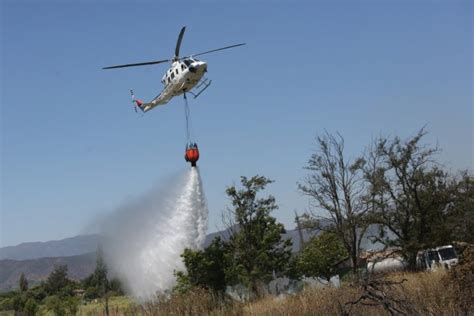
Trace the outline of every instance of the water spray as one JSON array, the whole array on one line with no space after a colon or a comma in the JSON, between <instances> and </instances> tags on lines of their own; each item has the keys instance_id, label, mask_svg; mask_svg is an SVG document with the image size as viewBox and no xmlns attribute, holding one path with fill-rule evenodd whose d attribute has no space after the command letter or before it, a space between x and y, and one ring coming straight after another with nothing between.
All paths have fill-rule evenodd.
<instances>
[{"instance_id":1,"label":"water spray","mask_svg":"<svg viewBox=\"0 0 474 316\"><path fill-rule=\"evenodd\" d=\"M137 199L121 207L108 217L103 226L104 243L103 247L105 258L111 272L121 279L129 293L142 300L152 299L158 293L163 293L171 289L175 283L174 271L184 271L185 267L180 256L185 248L197 249L203 246L207 229L207 205L198 168L196 167L166 182L168 186L161 188L157 188Z\"/></svg>"}]
</instances>

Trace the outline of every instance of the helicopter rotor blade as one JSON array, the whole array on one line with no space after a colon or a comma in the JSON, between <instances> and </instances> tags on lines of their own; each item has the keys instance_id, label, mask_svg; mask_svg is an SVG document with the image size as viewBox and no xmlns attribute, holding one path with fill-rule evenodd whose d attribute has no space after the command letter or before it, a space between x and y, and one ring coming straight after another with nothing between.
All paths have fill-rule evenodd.
<instances>
[{"instance_id":1,"label":"helicopter rotor blade","mask_svg":"<svg viewBox=\"0 0 474 316\"><path fill-rule=\"evenodd\" d=\"M178 39L176 44L175 53L175 59L178 59L179 57L180 48L181 44L184 34L186 28L187 27L183 26L179 34Z\"/></svg>"},{"instance_id":2,"label":"helicopter rotor blade","mask_svg":"<svg viewBox=\"0 0 474 316\"><path fill-rule=\"evenodd\" d=\"M112 69L130 67L140 66L149 65L158 64L170 61L167 59L165 60L153 61L149 62L137 63L120 65L105 67L101 68L104 69Z\"/></svg>"},{"instance_id":3,"label":"helicopter rotor blade","mask_svg":"<svg viewBox=\"0 0 474 316\"><path fill-rule=\"evenodd\" d=\"M197 54L193 54L187 57L193 57L206 54L213 52L214 52L218 51L232 48L242 46L247 44L245 43L239 43L241 44L237 44L220 48L207 51L198 53Z\"/></svg>"}]
</instances>

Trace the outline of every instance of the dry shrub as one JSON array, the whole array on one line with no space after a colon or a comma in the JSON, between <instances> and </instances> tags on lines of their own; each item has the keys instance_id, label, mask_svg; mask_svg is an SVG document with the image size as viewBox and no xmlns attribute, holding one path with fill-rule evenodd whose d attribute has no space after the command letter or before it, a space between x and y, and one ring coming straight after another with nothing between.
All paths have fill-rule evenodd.
<instances>
[{"instance_id":1,"label":"dry shrub","mask_svg":"<svg viewBox=\"0 0 474 316\"><path fill-rule=\"evenodd\" d=\"M281 299L273 297L268 297L262 300L246 305L244 309L244 315L349 315L390 315L389 311L384 307L383 303L369 300L352 305L350 302L356 302L365 294L363 286L352 286L347 284L339 288L307 289L297 295ZM408 273L391 275L384 279L396 283L381 288L387 301L392 301L400 312L393 312L399 315L458 315L463 313L450 294L449 288L446 284L444 276L447 274L443 271L427 273ZM403 280L407 280L399 284L395 284Z\"/></svg>"},{"instance_id":2,"label":"dry shrub","mask_svg":"<svg viewBox=\"0 0 474 316\"><path fill-rule=\"evenodd\" d=\"M328 287L327 288L315 289L311 289L309 288L296 295L283 298L277 297L269 297L253 303L248 304L244 309L244 314L247 315L336 315L340 313L340 306L338 303L342 299L354 299L358 292L352 288L348 288L343 292L339 289ZM342 293L345 297L340 297Z\"/></svg>"},{"instance_id":3,"label":"dry shrub","mask_svg":"<svg viewBox=\"0 0 474 316\"><path fill-rule=\"evenodd\" d=\"M461 263L459 267L449 273L443 270L434 272L400 273L377 277L377 282L373 284L376 293L381 294L382 300L367 299L359 300L368 291L363 283L356 285L346 283L340 288L327 287L323 288L307 288L296 295L276 297L272 296L265 297L257 301L244 304L230 300L201 289L196 289L185 294L158 298L155 302L133 307L125 311L121 310L121 315L273 315L356 315L402 315L468 315L472 314L472 270L472 259L470 267ZM396 307L388 310L387 306Z\"/></svg>"},{"instance_id":4,"label":"dry shrub","mask_svg":"<svg viewBox=\"0 0 474 316\"><path fill-rule=\"evenodd\" d=\"M184 294L174 294L170 297L161 296L154 301L146 303L131 310L125 314L134 315L151 315L155 316L168 315L242 315L240 304L226 299L209 291L202 289L195 289Z\"/></svg>"},{"instance_id":5,"label":"dry shrub","mask_svg":"<svg viewBox=\"0 0 474 316\"><path fill-rule=\"evenodd\" d=\"M474 314L474 245L470 245L464 248L459 264L452 268L445 279L446 283L450 282L453 299L457 302L459 307L463 312L465 314Z\"/></svg>"},{"instance_id":6,"label":"dry shrub","mask_svg":"<svg viewBox=\"0 0 474 316\"><path fill-rule=\"evenodd\" d=\"M413 310L410 314L431 315L454 315L459 313L459 309L450 294L450 290L445 281L446 271L442 270L434 272L427 272L409 273L393 275L389 278L395 279L399 279L403 278L407 280L391 294L395 297L399 297L404 296L406 300L406 304L407 310Z\"/></svg>"}]
</instances>

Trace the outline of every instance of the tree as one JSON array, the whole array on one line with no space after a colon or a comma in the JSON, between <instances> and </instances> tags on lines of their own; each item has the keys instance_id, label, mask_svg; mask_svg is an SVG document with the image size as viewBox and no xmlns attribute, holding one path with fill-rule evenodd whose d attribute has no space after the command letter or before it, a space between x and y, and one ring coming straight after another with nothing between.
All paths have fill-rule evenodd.
<instances>
[{"instance_id":1,"label":"tree","mask_svg":"<svg viewBox=\"0 0 474 316\"><path fill-rule=\"evenodd\" d=\"M115 295L120 296L124 295L124 292L122 288L122 282L117 278L111 278L113 279L109 280L109 291L113 293Z\"/></svg>"},{"instance_id":2,"label":"tree","mask_svg":"<svg viewBox=\"0 0 474 316\"><path fill-rule=\"evenodd\" d=\"M29 289L28 294L28 295L34 299L38 302L43 300L43 299L47 297L47 293L45 289L45 284L43 280L38 286L33 287Z\"/></svg>"},{"instance_id":3,"label":"tree","mask_svg":"<svg viewBox=\"0 0 474 316\"><path fill-rule=\"evenodd\" d=\"M303 250L299 253L295 259L297 272L307 277L320 277L329 281L331 277L335 275L337 271L337 264L348 257L348 254L344 246L338 236L332 232L326 231L317 236L313 237L307 244Z\"/></svg>"},{"instance_id":4,"label":"tree","mask_svg":"<svg viewBox=\"0 0 474 316\"><path fill-rule=\"evenodd\" d=\"M449 242L450 233L446 234L446 223L449 207L453 202L453 183L448 174L438 167L434 160L434 155L438 152L438 148L425 146L420 143L426 132L422 129L413 137L403 142L399 137L377 139L368 154L368 159L374 163L366 165L365 176L370 185L368 196L373 209L372 220L381 225L377 240L387 246L400 248L411 269L415 269L417 252L422 249ZM388 238L386 233L387 228L395 237Z\"/></svg>"},{"instance_id":5,"label":"tree","mask_svg":"<svg viewBox=\"0 0 474 316\"><path fill-rule=\"evenodd\" d=\"M312 211L304 217L306 226L318 230L331 230L338 236L351 259L353 272L356 276L361 241L368 226L366 215L368 211L368 205L365 198L366 189L362 169L365 163L365 159L347 160L344 156L344 140L341 135L336 136L326 133L325 135L317 138L318 151L312 154L307 166L304 168L310 171L303 184L299 184L299 190L304 194L310 197L312 205Z\"/></svg>"},{"instance_id":6,"label":"tree","mask_svg":"<svg viewBox=\"0 0 474 316\"><path fill-rule=\"evenodd\" d=\"M23 310L25 302L24 297L23 295L15 295L11 300L11 304L14 310L14 311L19 312Z\"/></svg>"},{"instance_id":7,"label":"tree","mask_svg":"<svg viewBox=\"0 0 474 316\"><path fill-rule=\"evenodd\" d=\"M241 177L242 190L232 186L225 191L232 201L232 206L229 210L229 220L227 224L232 232L228 242L228 251L226 257L228 264L225 274L230 283L240 283L246 285L258 296L260 285L269 281L275 276L281 276L287 272L291 251L291 241L282 239L281 234L285 233L284 226L276 221L269 213L278 208L274 197L258 198L257 194L273 181L263 176L255 176L251 178Z\"/></svg>"},{"instance_id":8,"label":"tree","mask_svg":"<svg viewBox=\"0 0 474 316\"><path fill-rule=\"evenodd\" d=\"M23 311L26 316L34 316L37 314L38 310L38 305L36 301L32 298L29 298L26 302Z\"/></svg>"},{"instance_id":9,"label":"tree","mask_svg":"<svg viewBox=\"0 0 474 316\"><path fill-rule=\"evenodd\" d=\"M25 273L21 273L19 280L19 287L21 292L26 292L28 289L28 282L24 274Z\"/></svg>"},{"instance_id":10,"label":"tree","mask_svg":"<svg viewBox=\"0 0 474 316\"><path fill-rule=\"evenodd\" d=\"M216 292L225 292L226 280L225 271L226 267L225 252L225 244L220 237L216 237L206 249L202 250L198 250L186 249L181 256L186 267L187 273L179 272L176 273L177 279L177 285L174 289L178 292L185 292L195 286L212 290Z\"/></svg>"},{"instance_id":11,"label":"tree","mask_svg":"<svg viewBox=\"0 0 474 316\"><path fill-rule=\"evenodd\" d=\"M72 282L68 279L67 274L68 269L67 265L55 265L53 270L50 275L49 275L45 284L45 290L48 295L54 295L58 294L65 295L69 295L72 290L70 287Z\"/></svg>"},{"instance_id":12,"label":"tree","mask_svg":"<svg viewBox=\"0 0 474 316\"><path fill-rule=\"evenodd\" d=\"M452 203L448 206L447 215L444 222L446 226L445 232L450 236L450 240L462 241L474 244L474 219L474 177L467 172L463 172L460 179L454 183Z\"/></svg>"},{"instance_id":13,"label":"tree","mask_svg":"<svg viewBox=\"0 0 474 316\"><path fill-rule=\"evenodd\" d=\"M56 316L62 316L66 315L66 308L63 303L61 299L57 296L55 295L51 295L53 296L48 296L45 300L45 305L46 309L50 311Z\"/></svg>"},{"instance_id":14,"label":"tree","mask_svg":"<svg viewBox=\"0 0 474 316\"><path fill-rule=\"evenodd\" d=\"M79 305L80 300L78 297L70 296L69 298L68 296L64 302L64 308L67 312L67 315L76 315L79 309L78 307Z\"/></svg>"},{"instance_id":15,"label":"tree","mask_svg":"<svg viewBox=\"0 0 474 316\"><path fill-rule=\"evenodd\" d=\"M120 283L117 279L112 283L108 280L107 271L107 267L104 261L103 257L103 253L100 247L98 247L96 257L96 267L93 273L88 277L82 281L83 285L85 289L85 297L88 299L102 298L104 301L104 306L105 314L108 315L109 311L108 302L111 291L120 289Z\"/></svg>"}]
</instances>

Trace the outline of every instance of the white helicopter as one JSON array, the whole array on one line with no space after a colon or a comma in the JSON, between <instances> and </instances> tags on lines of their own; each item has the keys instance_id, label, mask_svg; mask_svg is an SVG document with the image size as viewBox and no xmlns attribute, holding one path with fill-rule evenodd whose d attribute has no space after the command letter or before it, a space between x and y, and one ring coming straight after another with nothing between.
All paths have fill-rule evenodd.
<instances>
[{"instance_id":1,"label":"white helicopter","mask_svg":"<svg viewBox=\"0 0 474 316\"><path fill-rule=\"evenodd\" d=\"M209 87L211 81L203 77L207 69L207 63L199 60L194 57L213 52L245 45L245 43L241 43L182 57L179 56L180 48L183 37L186 27L182 27L177 40L175 51L175 55L172 59L168 59L148 62L121 65L106 67L102 69L111 69L149 65L158 64L166 62L171 62L171 66L163 76L161 81L164 86L162 92L151 101L146 103L135 98L133 90L131 90L132 100L144 113L159 105L163 105L167 103L174 97L183 94L186 99L186 92L190 93L196 98L205 90ZM193 92L191 91L194 87L198 91Z\"/></svg>"}]
</instances>

